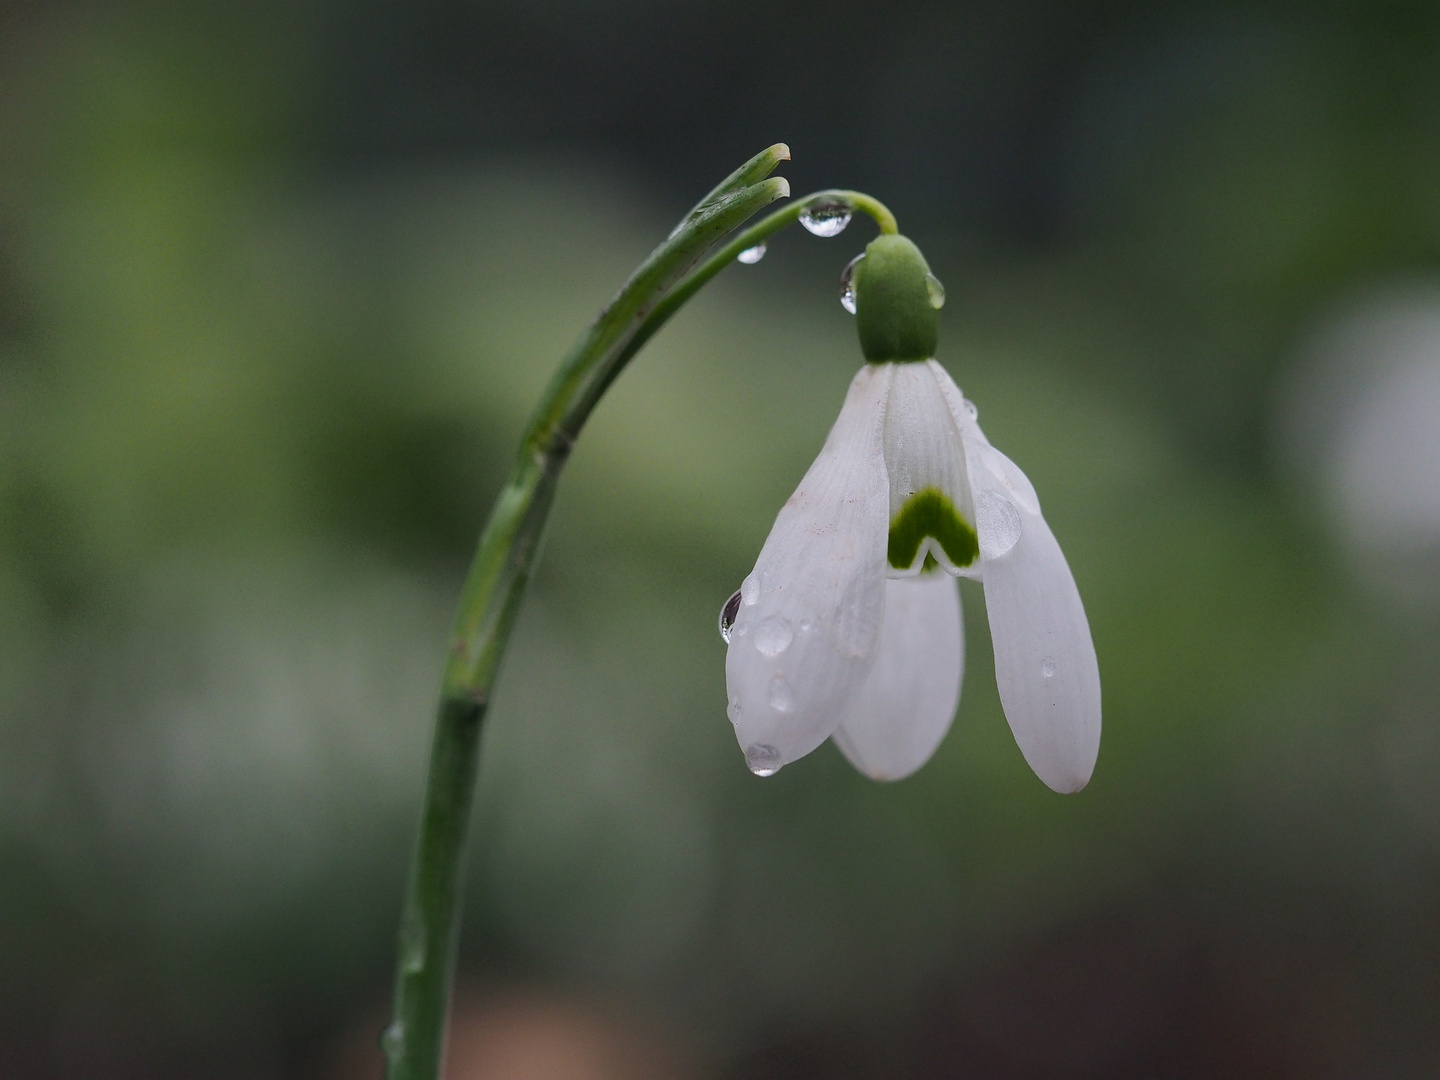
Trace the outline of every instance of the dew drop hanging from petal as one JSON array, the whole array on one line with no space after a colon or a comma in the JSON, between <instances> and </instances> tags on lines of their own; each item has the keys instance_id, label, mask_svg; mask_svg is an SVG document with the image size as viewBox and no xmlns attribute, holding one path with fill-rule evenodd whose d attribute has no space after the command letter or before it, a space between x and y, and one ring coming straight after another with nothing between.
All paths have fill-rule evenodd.
<instances>
[{"instance_id":1,"label":"dew drop hanging from petal","mask_svg":"<svg viewBox=\"0 0 1440 1080\"><path fill-rule=\"evenodd\" d=\"M730 597L723 606L719 616L719 631L721 636L727 644L731 641L731 631L738 614L743 595L743 590L736 590Z\"/></svg>"},{"instance_id":2,"label":"dew drop hanging from petal","mask_svg":"<svg viewBox=\"0 0 1440 1080\"><path fill-rule=\"evenodd\" d=\"M853 217L853 210L848 204L841 202L819 202L806 207L801 213L799 221L811 234L826 238L838 235L847 227Z\"/></svg>"},{"instance_id":3,"label":"dew drop hanging from petal","mask_svg":"<svg viewBox=\"0 0 1440 1080\"><path fill-rule=\"evenodd\" d=\"M857 264L867 256L862 252L849 262L842 272L840 280L840 301L845 310L851 314L856 314L857 309L854 285L854 275Z\"/></svg>"},{"instance_id":4,"label":"dew drop hanging from petal","mask_svg":"<svg viewBox=\"0 0 1440 1080\"><path fill-rule=\"evenodd\" d=\"M774 775L782 765L782 758L778 748L768 744L753 744L745 749L744 754L747 765L752 773L759 777L768 777Z\"/></svg>"},{"instance_id":5,"label":"dew drop hanging from petal","mask_svg":"<svg viewBox=\"0 0 1440 1080\"><path fill-rule=\"evenodd\" d=\"M737 261L743 264L750 265L756 264L765 256L767 249L766 244L762 243L753 246L742 251L736 256Z\"/></svg>"}]
</instances>

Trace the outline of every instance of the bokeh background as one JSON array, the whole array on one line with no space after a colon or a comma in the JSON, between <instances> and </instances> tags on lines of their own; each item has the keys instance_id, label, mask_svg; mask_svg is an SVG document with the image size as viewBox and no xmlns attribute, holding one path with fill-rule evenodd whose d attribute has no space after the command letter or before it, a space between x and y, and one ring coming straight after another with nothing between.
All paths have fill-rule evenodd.
<instances>
[{"instance_id":1,"label":"bokeh background","mask_svg":"<svg viewBox=\"0 0 1440 1080\"><path fill-rule=\"evenodd\" d=\"M889 202L949 288L940 353L1001 447L1034 479L1083 591L1101 663L1106 729L1095 780L1080 796L1053 796L1025 767L998 709L980 590L965 585L968 677L954 730L925 770L895 786L864 781L829 746L765 782L749 776L726 721L718 613L822 439L860 359L836 276L871 233L861 222L835 240L784 234L759 265L730 269L652 343L601 405L563 481L542 566L507 661L489 728L469 881L453 1077L903 1080L1436 1077L1440 1060L1440 6L1418 3L1016 2L481 0L11 0L0 4L0 1075L32 1078L377 1077L396 923L445 633L460 576L530 406L566 345L694 199L761 146L789 141L794 190L857 186Z\"/></svg>"}]
</instances>

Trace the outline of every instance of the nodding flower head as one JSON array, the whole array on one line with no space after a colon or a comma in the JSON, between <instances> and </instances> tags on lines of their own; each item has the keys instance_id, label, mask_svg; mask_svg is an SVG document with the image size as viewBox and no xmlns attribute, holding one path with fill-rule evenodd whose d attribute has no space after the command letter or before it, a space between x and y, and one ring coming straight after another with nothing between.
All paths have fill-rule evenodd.
<instances>
[{"instance_id":1,"label":"nodding flower head","mask_svg":"<svg viewBox=\"0 0 1440 1080\"><path fill-rule=\"evenodd\" d=\"M847 289L867 363L855 377L822 451L779 513L751 574L722 612L730 718L751 771L766 777L832 738L856 768L875 779L900 779L924 765L944 737L958 705L963 669L963 634L957 576L983 582L1001 701L1019 747L1038 777L1058 792L1076 792L1088 782L1097 756L1100 732L1100 690L1097 661L1077 587L1027 477L980 431L976 411L934 357L943 291L916 246L901 235L881 235L848 271Z\"/></svg>"}]
</instances>

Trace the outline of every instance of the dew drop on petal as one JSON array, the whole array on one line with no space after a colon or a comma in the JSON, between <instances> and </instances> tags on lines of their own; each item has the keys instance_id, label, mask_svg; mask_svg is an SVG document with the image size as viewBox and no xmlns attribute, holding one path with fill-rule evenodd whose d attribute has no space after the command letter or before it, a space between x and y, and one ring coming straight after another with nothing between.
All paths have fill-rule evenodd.
<instances>
[{"instance_id":1,"label":"dew drop on petal","mask_svg":"<svg viewBox=\"0 0 1440 1080\"><path fill-rule=\"evenodd\" d=\"M802 225L812 234L821 237L833 237L842 232L852 220L853 210L848 204L841 202L819 202L806 207L802 212L799 219Z\"/></svg>"},{"instance_id":2,"label":"dew drop on petal","mask_svg":"<svg viewBox=\"0 0 1440 1080\"><path fill-rule=\"evenodd\" d=\"M760 777L769 777L778 772L782 764L781 754L777 748L768 744L753 744L744 750L746 764L752 773Z\"/></svg>"},{"instance_id":3,"label":"dew drop on petal","mask_svg":"<svg viewBox=\"0 0 1440 1080\"><path fill-rule=\"evenodd\" d=\"M788 682L783 675L777 673L772 678L767 700L769 705L778 712L788 713L794 711L795 706L794 693Z\"/></svg>"},{"instance_id":4,"label":"dew drop on petal","mask_svg":"<svg viewBox=\"0 0 1440 1080\"><path fill-rule=\"evenodd\" d=\"M988 560L1000 558L1014 548L1022 533L1022 520L1018 510L1009 500L991 491L984 491L977 497L975 504L979 542L982 558Z\"/></svg>"},{"instance_id":5,"label":"dew drop on petal","mask_svg":"<svg viewBox=\"0 0 1440 1080\"><path fill-rule=\"evenodd\" d=\"M1041 667L1041 671L1044 678L1048 679L1054 676L1056 668L1054 659L1047 656L1042 659Z\"/></svg>"},{"instance_id":6,"label":"dew drop on petal","mask_svg":"<svg viewBox=\"0 0 1440 1080\"><path fill-rule=\"evenodd\" d=\"M719 631L721 636L727 644L731 641L731 631L739 611L744 590L738 590L729 597L723 606L719 616Z\"/></svg>"},{"instance_id":7,"label":"dew drop on petal","mask_svg":"<svg viewBox=\"0 0 1440 1080\"><path fill-rule=\"evenodd\" d=\"M944 286L933 273L927 272L925 281L930 303L933 308L938 310L944 306L946 296Z\"/></svg>"},{"instance_id":8,"label":"dew drop on petal","mask_svg":"<svg viewBox=\"0 0 1440 1080\"><path fill-rule=\"evenodd\" d=\"M742 251L736 256L737 261L743 264L750 265L756 264L765 256L767 249L766 244L762 243L753 246Z\"/></svg>"},{"instance_id":9,"label":"dew drop on petal","mask_svg":"<svg viewBox=\"0 0 1440 1080\"><path fill-rule=\"evenodd\" d=\"M815 619L811 616L803 616L798 625L798 628L801 633L808 633L814 629L817 624Z\"/></svg>"},{"instance_id":10,"label":"dew drop on petal","mask_svg":"<svg viewBox=\"0 0 1440 1080\"><path fill-rule=\"evenodd\" d=\"M742 582L740 591L743 602L747 607L754 604L759 600L759 583L754 573L750 573Z\"/></svg>"},{"instance_id":11,"label":"dew drop on petal","mask_svg":"<svg viewBox=\"0 0 1440 1080\"><path fill-rule=\"evenodd\" d=\"M738 695L732 695L727 704L727 716L732 724L738 724L741 718L743 711Z\"/></svg>"},{"instance_id":12,"label":"dew drop on petal","mask_svg":"<svg viewBox=\"0 0 1440 1080\"><path fill-rule=\"evenodd\" d=\"M967 399L962 399L966 413L971 420L978 420L978 408L974 403Z\"/></svg>"},{"instance_id":13,"label":"dew drop on petal","mask_svg":"<svg viewBox=\"0 0 1440 1080\"><path fill-rule=\"evenodd\" d=\"M854 275L857 264L866 257L863 252L849 262L842 272L840 283L840 301L845 310L854 315L857 310L854 282Z\"/></svg>"},{"instance_id":14,"label":"dew drop on petal","mask_svg":"<svg viewBox=\"0 0 1440 1080\"><path fill-rule=\"evenodd\" d=\"M777 656L788 648L793 638L793 633L789 622L783 616L772 616L755 629L754 648L767 658Z\"/></svg>"}]
</instances>

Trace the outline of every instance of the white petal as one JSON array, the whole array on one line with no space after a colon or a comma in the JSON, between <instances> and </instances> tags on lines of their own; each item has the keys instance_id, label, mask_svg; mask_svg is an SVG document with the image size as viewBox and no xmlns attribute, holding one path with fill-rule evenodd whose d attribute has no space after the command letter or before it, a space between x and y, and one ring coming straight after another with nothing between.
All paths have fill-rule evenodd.
<instances>
[{"instance_id":1,"label":"white petal","mask_svg":"<svg viewBox=\"0 0 1440 1080\"><path fill-rule=\"evenodd\" d=\"M1098 666L1083 606L1070 569L1041 512L1033 486L1018 467L989 443L947 375L948 395L965 443L969 476L977 509L985 600L994 649L997 683L1005 713L1020 749L1036 774L1054 790L1065 793L1081 790L1089 780L1098 754L1101 725L1101 702Z\"/></svg>"},{"instance_id":2,"label":"white petal","mask_svg":"<svg viewBox=\"0 0 1440 1080\"><path fill-rule=\"evenodd\" d=\"M959 701L963 669L963 638L958 583L947 573L931 572L914 577L886 579L884 623L876 663L832 738L856 768L876 780L896 780L912 774L931 757L951 725Z\"/></svg>"},{"instance_id":3,"label":"white petal","mask_svg":"<svg viewBox=\"0 0 1440 1080\"><path fill-rule=\"evenodd\" d=\"M743 599L731 633L726 665L729 714L751 769L765 775L813 750L830 735L874 662L884 610L884 575L888 493L882 446L883 421L893 365L866 365L852 382L844 406L819 456L779 515L742 592Z\"/></svg>"}]
</instances>

